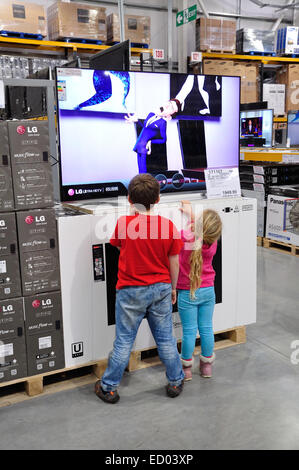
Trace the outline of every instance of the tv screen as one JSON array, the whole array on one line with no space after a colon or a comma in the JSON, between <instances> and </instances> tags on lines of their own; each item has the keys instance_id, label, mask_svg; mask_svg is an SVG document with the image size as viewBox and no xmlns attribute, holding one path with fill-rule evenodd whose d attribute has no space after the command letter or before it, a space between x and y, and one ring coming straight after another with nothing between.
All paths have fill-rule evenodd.
<instances>
[{"instance_id":1,"label":"tv screen","mask_svg":"<svg viewBox=\"0 0 299 470\"><path fill-rule=\"evenodd\" d=\"M287 137L290 141L290 146L294 147L298 147L299 145L299 111L288 112L288 126Z\"/></svg>"},{"instance_id":2,"label":"tv screen","mask_svg":"<svg viewBox=\"0 0 299 470\"><path fill-rule=\"evenodd\" d=\"M242 118L241 123L241 137L251 136L256 137L261 137L262 135L262 123L263 121L262 117L257 117L255 118Z\"/></svg>"},{"instance_id":3,"label":"tv screen","mask_svg":"<svg viewBox=\"0 0 299 470\"><path fill-rule=\"evenodd\" d=\"M57 86L60 150L61 199L66 201L126 195L129 181L137 174L147 172L153 174L160 183L161 192L173 192L205 189L203 169L210 168L237 167L239 160L239 125L240 77L231 77L160 73L57 68Z\"/></svg>"},{"instance_id":4,"label":"tv screen","mask_svg":"<svg viewBox=\"0 0 299 470\"><path fill-rule=\"evenodd\" d=\"M273 109L263 109L261 110L242 111L240 114L240 142L242 146L242 140L246 139L248 141L249 138L256 139L264 139L264 147L272 147L272 138L273 116Z\"/></svg>"}]
</instances>

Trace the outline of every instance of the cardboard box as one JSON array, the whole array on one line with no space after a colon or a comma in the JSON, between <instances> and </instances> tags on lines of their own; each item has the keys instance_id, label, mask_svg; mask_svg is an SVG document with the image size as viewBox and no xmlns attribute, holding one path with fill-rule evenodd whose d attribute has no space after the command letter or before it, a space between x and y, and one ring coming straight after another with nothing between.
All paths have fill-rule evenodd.
<instances>
[{"instance_id":1,"label":"cardboard box","mask_svg":"<svg viewBox=\"0 0 299 470\"><path fill-rule=\"evenodd\" d=\"M44 6L33 3L29 3L26 1L5 0L0 2L0 30L3 30L35 34L39 34L43 36L47 35Z\"/></svg>"},{"instance_id":2,"label":"cardboard box","mask_svg":"<svg viewBox=\"0 0 299 470\"><path fill-rule=\"evenodd\" d=\"M299 40L298 36L299 28L298 26L289 26L287 27L281 28L277 31L276 48L278 54L299 54Z\"/></svg>"},{"instance_id":3,"label":"cardboard box","mask_svg":"<svg viewBox=\"0 0 299 470\"><path fill-rule=\"evenodd\" d=\"M263 101L268 101L268 108L274 110L274 115L283 115L285 112L285 84L263 84Z\"/></svg>"},{"instance_id":4,"label":"cardboard box","mask_svg":"<svg viewBox=\"0 0 299 470\"><path fill-rule=\"evenodd\" d=\"M18 337L23 336L24 332L24 311L23 300L24 299L20 298L0 301L0 343L3 338L7 338Z\"/></svg>"},{"instance_id":5,"label":"cardboard box","mask_svg":"<svg viewBox=\"0 0 299 470\"><path fill-rule=\"evenodd\" d=\"M56 330L55 331L41 332L38 334L26 335L27 355L28 376L29 376L43 373L58 369L65 368L63 336L62 331Z\"/></svg>"},{"instance_id":6,"label":"cardboard box","mask_svg":"<svg viewBox=\"0 0 299 470\"><path fill-rule=\"evenodd\" d=\"M10 211L14 209L14 199L13 194L11 174L10 156L8 138L7 122L0 122L0 212L5 211Z\"/></svg>"},{"instance_id":7,"label":"cardboard box","mask_svg":"<svg viewBox=\"0 0 299 470\"><path fill-rule=\"evenodd\" d=\"M57 247L57 235L55 211L54 209L37 209L39 210L27 211L23 212L23 211L17 213L17 220L19 244L20 253L45 250L51 249Z\"/></svg>"},{"instance_id":8,"label":"cardboard box","mask_svg":"<svg viewBox=\"0 0 299 470\"><path fill-rule=\"evenodd\" d=\"M276 33L272 31L268 31L255 29L251 28L244 28L237 31L236 38L236 50L237 54L246 54L252 52L270 53L270 54L275 52L275 37Z\"/></svg>"},{"instance_id":9,"label":"cardboard box","mask_svg":"<svg viewBox=\"0 0 299 470\"><path fill-rule=\"evenodd\" d=\"M17 232L16 224L15 213L4 213L0 215L0 256L7 256L16 252L18 247Z\"/></svg>"},{"instance_id":10,"label":"cardboard box","mask_svg":"<svg viewBox=\"0 0 299 470\"><path fill-rule=\"evenodd\" d=\"M6 256L0 255L0 300L4 300L7 299L21 296L21 287L20 270L18 253L17 249L15 252Z\"/></svg>"},{"instance_id":11,"label":"cardboard box","mask_svg":"<svg viewBox=\"0 0 299 470\"><path fill-rule=\"evenodd\" d=\"M26 335L39 334L50 331L61 330L62 332L62 315L61 292L48 292L48 293L31 296L24 299L25 309L25 316L26 320L25 325Z\"/></svg>"},{"instance_id":12,"label":"cardboard box","mask_svg":"<svg viewBox=\"0 0 299 470\"><path fill-rule=\"evenodd\" d=\"M243 197L252 198L256 199L257 201L257 236L264 237L265 229L265 213L266 203L264 195L264 193L252 190L242 189L241 192Z\"/></svg>"},{"instance_id":13,"label":"cardboard box","mask_svg":"<svg viewBox=\"0 0 299 470\"><path fill-rule=\"evenodd\" d=\"M48 123L36 121L10 121L8 125L10 149L12 171L15 206L16 209L31 209L48 207L53 206L54 201L52 175L52 171L49 159L49 146Z\"/></svg>"},{"instance_id":14,"label":"cardboard box","mask_svg":"<svg viewBox=\"0 0 299 470\"><path fill-rule=\"evenodd\" d=\"M129 39L131 42L135 43L150 44L151 40L150 33L150 17L146 16L129 15L125 15L124 19L125 33L125 40ZM113 13L107 16L107 43L116 42L120 42L120 29L119 18L117 14Z\"/></svg>"},{"instance_id":15,"label":"cardboard box","mask_svg":"<svg viewBox=\"0 0 299 470\"><path fill-rule=\"evenodd\" d=\"M89 39L98 40L105 42L107 34L106 31L106 8L95 6L91 6L84 3L74 3L56 2L48 8L47 12L48 26L48 35L50 40L56 40L60 38L68 37Z\"/></svg>"},{"instance_id":16,"label":"cardboard box","mask_svg":"<svg viewBox=\"0 0 299 470\"><path fill-rule=\"evenodd\" d=\"M299 106L299 64L289 64L280 70L279 70L277 74L277 79L278 83L286 85L286 89L285 110L286 112L294 110L298 110Z\"/></svg>"},{"instance_id":17,"label":"cardboard box","mask_svg":"<svg viewBox=\"0 0 299 470\"><path fill-rule=\"evenodd\" d=\"M267 206L266 235L267 238L299 246L299 228L298 224L299 202L299 198L289 197L270 194L268 197ZM292 213L295 209L297 213L297 221L295 227L292 218Z\"/></svg>"},{"instance_id":18,"label":"cardboard box","mask_svg":"<svg viewBox=\"0 0 299 470\"><path fill-rule=\"evenodd\" d=\"M9 211L14 210L14 199L12 179L10 166L0 166L0 212L5 212Z\"/></svg>"},{"instance_id":19,"label":"cardboard box","mask_svg":"<svg viewBox=\"0 0 299 470\"><path fill-rule=\"evenodd\" d=\"M26 349L25 338L24 333L22 336L18 336L11 338L2 338L0 345L0 382L5 382L15 380L27 376L27 370Z\"/></svg>"},{"instance_id":20,"label":"cardboard box","mask_svg":"<svg viewBox=\"0 0 299 470\"><path fill-rule=\"evenodd\" d=\"M236 21L231 20L204 18L199 18L196 22L196 50L206 51L209 50L214 51L235 52L236 44Z\"/></svg>"},{"instance_id":21,"label":"cardboard box","mask_svg":"<svg viewBox=\"0 0 299 470\"><path fill-rule=\"evenodd\" d=\"M46 292L55 291L60 289L60 280L59 257L57 248L53 248L53 249L20 253L21 274L22 282L22 291L24 296L33 295L33 294Z\"/></svg>"},{"instance_id":22,"label":"cardboard box","mask_svg":"<svg viewBox=\"0 0 299 470\"><path fill-rule=\"evenodd\" d=\"M54 202L52 172L52 170L49 162L32 164L22 165L18 165L12 168L15 208L20 210L40 208L53 206Z\"/></svg>"}]
</instances>

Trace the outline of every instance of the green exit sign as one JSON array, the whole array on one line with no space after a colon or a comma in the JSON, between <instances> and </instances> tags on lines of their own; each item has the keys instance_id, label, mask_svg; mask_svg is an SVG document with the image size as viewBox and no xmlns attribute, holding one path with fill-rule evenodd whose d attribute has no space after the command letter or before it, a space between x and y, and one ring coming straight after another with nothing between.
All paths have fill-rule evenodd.
<instances>
[{"instance_id":1,"label":"green exit sign","mask_svg":"<svg viewBox=\"0 0 299 470\"><path fill-rule=\"evenodd\" d=\"M177 27L190 22L194 20L196 20L197 14L197 6L196 4L192 6L177 13L176 18L176 25Z\"/></svg>"}]
</instances>

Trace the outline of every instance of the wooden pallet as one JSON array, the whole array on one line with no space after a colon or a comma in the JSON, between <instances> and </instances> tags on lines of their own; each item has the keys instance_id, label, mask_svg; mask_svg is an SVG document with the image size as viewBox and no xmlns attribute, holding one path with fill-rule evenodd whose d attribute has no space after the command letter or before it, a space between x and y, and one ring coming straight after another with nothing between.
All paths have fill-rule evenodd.
<instances>
[{"instance_id":1,"label":"wooden pallet","mask_svg":"<svg viewBox=\"0 0 299 470\"><path fill-rule=\"evenodd\" d=\"M263 237L257 236L257 246L263 246Z\"/></svg>"},{"instance_id":2,"label":"wooden pallet","mask_svg":"<svg viewBox=\"0 0 299 470\"><path fill-rule=\"evenodd\" d=\"M107 365L107 359L94 361L81 365L54 371L29 377L22 378L8 382L0 383L0 408L6 406L24 401L40 395L46 395L75 388L79 386L95 383L96 379L101 377Z\"/></svg>"},{"instance_id":3,"label":"wooden pallet","mask_svg":"<svg viewBox=\"0 0 299 470\"><path fill-rule=\"evenodd\" d=\"M218 53L225 54L231 54L235 55L236 54L236 50L235 49L231 50L221 49L214 49L208 48L205 50L201 50L201 52L211 53L215 53L220 54Z\"/></svg>"},{"instance_id":4,"label":"wooden pallet","mask_svg":"<svg viewBox=\"0 0 299 470\"><path fill-rule=\"evenodd\" d=\"M246 343L246 326L241 326L233 329L226 330L215 333L215 345L214 349L217 350L222 349L240 344ZM158 354L157 348L152 348L147 350L137 351L132 351L128 367L128 371L134 371L161 364ZM201 348L197 339L197 344L198 344L195 348L194 355L199 355L201 352ZM179 351L181 346L181 340L178 343Z\"/></svg>"},{"instance_id":5,"label":"wooden pallet","mask_svg":"<svg viewBox=\"0 0 299 470\"><path fill-rule=\"evenodd\" d=\"M299 256L299 246L297 246L278 241L273 240L268 238L263 238L263 246L266 248L270 248L270 249L278 251L282 253L288 253L294 256Z\"/></svg>"},{"instance_id":6,"label":"wooden pallet","mask_svg":"<svg viewBox=\"0 0 299 470\"><path fill-rule=\"evenodd\" d=\"M70 390L81 386L94 384L96 380L102 376L107 366L107 359L94 361L81 365L54 371L29 377L22 378L12 381L0 383L0 408L32 399L35 397L48 395L62 391ZM127 370L130 372L161 364L156 347L142 351L132 351ZM215 333L215 350L221 349L246 342L246 331L245 327L239 327ZM195 355L200 354L201 349L199 345L195 347ZM182 343L178 342L179 351Z\"/></svg>"}]
</instances>

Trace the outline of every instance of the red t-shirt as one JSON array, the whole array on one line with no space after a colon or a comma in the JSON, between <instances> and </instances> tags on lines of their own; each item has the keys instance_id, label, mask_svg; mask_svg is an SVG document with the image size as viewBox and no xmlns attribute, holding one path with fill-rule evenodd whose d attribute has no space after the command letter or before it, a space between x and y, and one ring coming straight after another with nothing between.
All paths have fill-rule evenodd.
<instances>
[{"instance_id":1,"label":"red t-shirt","mask_svg":"<svg viewBox=\"0 0 299 470\"><path fill-rule=\"evenodd\" d=\"M120 253L118 269L118 280L116 288L120 289L126 286L144 286L160 282L167 283L171 283L170 273L169 256L175 255L179 254L182 246L180 235L174 225L169 219L156 215L137 214L130 216L123 216L119 218L113 235L110 241L112 245L120 248Z\"/></svg>"}]
</instances>

